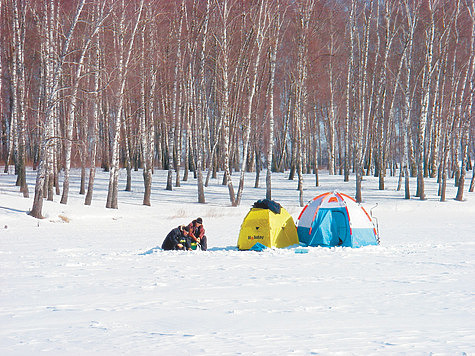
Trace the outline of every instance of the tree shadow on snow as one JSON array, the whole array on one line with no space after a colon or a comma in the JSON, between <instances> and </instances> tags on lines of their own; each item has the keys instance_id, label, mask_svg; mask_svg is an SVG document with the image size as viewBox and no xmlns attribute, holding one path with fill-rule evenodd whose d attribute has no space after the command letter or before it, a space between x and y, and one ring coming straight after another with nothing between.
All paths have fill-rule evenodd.
<instances>
[{"instance_id":1,"label":"tree shadow on snow","mask_svg":"<svg viewBox=\"0 0 475 356\"><path fill-rule=\"evenodd\" d=\"M217 247L209 248L207 251L238 251L238 248L235 246L228 246L226 247Z\"/></svg>"},{"instance_id":2,"label":"tree shadow on snow","mask_svg":"<svg viewBox=\"0 0 475 356\"><path fill-rule=\"evenodd\" d=\"M20 210L6 207L2 206L0 206L0 209L2 209L6 210L10 212L23 213L27 214L30 212L25 210Z\"/></svg>"},{"instance_id":3,"label":"tree shadow on snow","mask_svg":"<svg viewBox=\"0 0 475 356\"><path fill-rule=\"evenodd\" d=\"M210 248L206 251L216 252L217 251L238 251L237 247L235 246L228 246L226 247L216 247ZM156 246L144 252L138 253L138 255L146 255L153 254L158 251L163 251L160 246ZM200 252L202 251L197 251Z\"/></svg>"}]
</instances>

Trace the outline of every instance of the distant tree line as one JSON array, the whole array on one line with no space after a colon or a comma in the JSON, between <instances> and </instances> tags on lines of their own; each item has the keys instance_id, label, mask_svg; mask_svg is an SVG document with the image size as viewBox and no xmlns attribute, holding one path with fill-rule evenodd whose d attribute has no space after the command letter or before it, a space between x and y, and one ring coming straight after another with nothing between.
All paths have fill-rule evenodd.
<instances>
[{"instance_id":1,"label":"distant tree line","mask_svg":"<svg viewBox=\"0 0 475 356\"><path fill-rule=\"evenodd\" d=\"M289 179L299 178L300 202L303 206L303 175L314 172L316 186L320 167L348 182L351 172L356 176L355 197L360 202L363 175L379 176L379 189L385 189L385 175L399 175L399 186L408 200L414 187L415 196L425 200L424 178L438 177L440 200L446 200L446 186L451 178L458 189L456 199L462 201L466 174L473 166L475 127L475 6L473 0L292 0L202 0L161 1L155 0L46 0L42 1L0 0L0 113L1 117L0 156L5 163L5 172L14 164L17 184L26 197L30 194L25 177L25 166L32 166L37 172L31 216L41 217L42 201L61 194L61 204L68 201L71 167L81 167L81 194L85 194L85 204L92 204L96 166L110 172L107 208L118 208L118 171L125 166L127 173L127 190L131 190L131 170L143 170L144 190L143 204L149 205L154 168L169 171L164 187L170 191L193 174L196 179L198 202L205 203L205 189L211 178L222 172L232 206L240 205L246 172L256 172L256 187L262 170L266 172L267 199L272 197L272 172L289 171ZM417 186L409 187L409 176L417 177ZM239 174L238 186L234 187L231 173Z\"/></svg>"}]
</instances>

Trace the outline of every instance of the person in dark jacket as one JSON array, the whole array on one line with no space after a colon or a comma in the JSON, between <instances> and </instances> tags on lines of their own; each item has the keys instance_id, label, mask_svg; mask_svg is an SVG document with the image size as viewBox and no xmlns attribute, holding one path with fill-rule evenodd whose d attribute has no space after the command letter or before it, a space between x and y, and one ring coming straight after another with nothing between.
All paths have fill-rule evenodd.
<instances>
[{"instance_id":1,"label":"person in dark jacket","mask_svg":"<svg viewBox=\"0 0 475 356\"><path fill-rule=\"evenodd\" d=\"M190 230L188 226L179 226L179 227L172 229L166 237L162 245L162 250L191 250L191 245Z\"/></svg>"},{"instance_id":2,"label":"person in dark jacket","mask_svg":"<svg viewBox=\"0 0 475 356\"><path fill-rule=\"evenodd\" d=\"M203 222L201 217L200 219L200 217L195 220L192 221L188 226L190 233L191 240L197 243L200 247L202 251L206 251L207 249L207 238L205 235L205 230L203 226Z\"/></svg>"}]
</instances>

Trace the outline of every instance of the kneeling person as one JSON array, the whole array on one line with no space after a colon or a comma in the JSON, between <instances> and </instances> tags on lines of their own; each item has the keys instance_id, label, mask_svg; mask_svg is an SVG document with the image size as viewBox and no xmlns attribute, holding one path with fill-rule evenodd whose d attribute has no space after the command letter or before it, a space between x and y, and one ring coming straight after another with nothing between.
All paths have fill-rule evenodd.
<instances>
[{"instance_id":1,"label":"kneeling person","mask_svg":"<svg viewBox=\"0 0 475 356\"><path fill-rule=\"evenodd\" d=\"M190 231L190 236L194 243L195 241L198 246L199 244L201 251L206 251L207 249L207 238L205 235L205 230L203 226L203 222L201 217L197 218L197 219L192 221L188 226L188 227Z\"/></svg>"},{"instance_id":2,"label":"kneeling person","mask_svg":"<svg viewBox=\"0 0 475 356\"><path fill-rule=\"evenodd\" d=\"M190 232L189 234L190 230L188 226L179 226L179 227L172 229L166 237L162 245L162 250L191 250Z\"/></svg>"}]
</instances>

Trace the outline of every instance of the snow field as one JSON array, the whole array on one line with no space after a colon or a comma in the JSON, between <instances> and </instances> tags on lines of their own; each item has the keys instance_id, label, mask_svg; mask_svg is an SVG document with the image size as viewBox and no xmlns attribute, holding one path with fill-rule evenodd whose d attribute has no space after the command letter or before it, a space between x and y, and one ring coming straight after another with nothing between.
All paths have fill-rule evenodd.
<instances>
[{"instance_id":1,"label":"snow field","mask_svg":"<svg viewBox=\"0 0 475 356\"><path fill-rule=\"evenodd\" d=\"M0 174L0 348L2 355L30 355L45 352L49 355L80 354L247 355L372 354L459 355L475 353L475 258L475 194L465 193L466 202L449 201L440 204L436 195L437 183L431 179L426 180L428 201L403 200L403 192L396 192L397 178L388 177L385 191L378 191L376 178L366 176L363 186L364 207L369 210L378 203L373 211L379 222L382 245L359 248L307 248L308 253L298 255L293 248L255 252L240 252L235 248L241 222L254 201L265 197L265 177L261 177L261 188L254 188L254 175L247 175L242 205L237 208L230 207L227 189L221 185L222 175L205 190L207 205L196 204L197 190L193 178L171 192L164 190L166 172L155 171L151 207L142 206L143 190L141 172L134 172L133 192L119 191L119 210L105 209L108 173L98 170L92 206L83 206L84 197L77 195L79 172L73 171L69 205L61 205L57 196L54 202L44 201L45 220L37 220L25 214L32 207L32 198L24 199L14 185L14 175ZM168 252L158 250L143 254L161 243L169 230L199 216L203 218L209 242L209 252ZM295 219L299 216L297 181L287 181L287 174L273 174L273 198L284 206ZM329 176L321 171L319 187L314 187L314 176L305 176L305 199L309 200L320 193L335 189L354 196L354 181L345 184L340 176ZM28 181L32 197L36 172L29 171ZM455 188L449 185L447 198L455 197ZM120 182L125 186L125 172L121 171Z\"/></svg>"}]
</instances>

